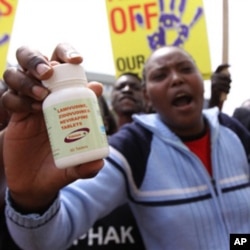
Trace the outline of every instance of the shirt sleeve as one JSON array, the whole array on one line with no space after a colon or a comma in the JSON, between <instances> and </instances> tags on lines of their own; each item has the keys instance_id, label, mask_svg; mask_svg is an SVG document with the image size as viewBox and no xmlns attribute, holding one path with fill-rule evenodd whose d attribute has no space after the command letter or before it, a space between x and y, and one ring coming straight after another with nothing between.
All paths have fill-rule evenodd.
<instances>
[{"instance_id":1,"label":"shirt sleeve","mask_svg":"<svg viewBox=\"0 0 250 250\"><path fill-rule=\"evenodd\" d=\"M8 194L6 197L6 207L5 211L7 223L10 233L13 238L23 249L30 250L42 250L46 249L61 250L66 249L71 246L74 240L86 233L96 220L103 217L109 213L115 208L125 203L127 198L124 178L119 170L113 167L111 163L105 161L105 165L95 178L76 181L61 190L53 204L42 215L36 214L21 214L12 207Z\"/></svg>"}]
</instances>

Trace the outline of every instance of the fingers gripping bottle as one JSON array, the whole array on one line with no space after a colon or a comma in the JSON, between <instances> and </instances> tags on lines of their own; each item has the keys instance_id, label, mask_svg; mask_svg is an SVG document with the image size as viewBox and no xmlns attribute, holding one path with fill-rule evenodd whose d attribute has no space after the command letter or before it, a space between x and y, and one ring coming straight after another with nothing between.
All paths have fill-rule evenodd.
<instances>
[{"instance_id":1,"label":"fingers gripping bottle","mask_svg":"<svg viewBox=\"0 0 250 250\"><path fill-rule=\"evenodd\" d=\"M81 65L77 65L65 63L54 66L54 72L51 78L43 81L43 85L49 89L50 93L44 101L43 104L43 111L46 125L55 163L58 168L65 168L75 166L79 164L105 158L108 154L108 145L106 133L98 103L97 97L93 91L86 87L87 81L84 69Z\"/></svg>"}]
</instances>

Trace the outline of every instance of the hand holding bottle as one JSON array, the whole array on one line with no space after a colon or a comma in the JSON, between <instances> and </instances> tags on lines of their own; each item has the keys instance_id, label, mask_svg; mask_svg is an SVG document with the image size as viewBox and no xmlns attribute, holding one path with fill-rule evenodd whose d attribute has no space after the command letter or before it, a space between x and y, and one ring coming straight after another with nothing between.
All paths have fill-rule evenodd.
<instances>
[{"instance_id":1,"label":"hand holding bottle","mask_svg":"<svg viewBox=\"0 0 250 250\"><path fill-rule=\"evenodd\" d=\"M12 113L10 121L4 136L4 150L3 148L5 170L6 174L7 182L13 200L20 210L24 211L40 211L47 207L53 200L61 188L79 178L88 178L93 176L103 167L103 161L99 160L92 162L61 170L55 166L42 111L42 103L49 93L48 89L42 86L41 80L45 80L53 75L53 65L66 62L71 63L78 64L82 62L82 58L76 50L67 44L59 44L56 48L50 60L41 53L26 47L23 47L17 50L17 59L21 68L8 68L4 74L4 79L9 88L2 98L3 105ZM98 96L102 93L102 84L94 82L88 85Z\"/></svg>"}]
</instances>

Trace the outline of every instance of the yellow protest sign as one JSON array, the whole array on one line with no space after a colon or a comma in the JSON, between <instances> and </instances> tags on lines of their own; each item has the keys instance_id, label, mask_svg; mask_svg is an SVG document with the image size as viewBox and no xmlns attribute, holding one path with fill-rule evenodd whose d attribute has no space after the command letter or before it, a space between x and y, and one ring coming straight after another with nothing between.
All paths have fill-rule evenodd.
<instances>
[{"instance_id":1,"label":"yellow protest sign","mask_svg":"<svg viewBox=\"0 0 250 250\"><path fill-rule=\"evenodd\" d=\"M211 67L209 46L205 18L204 9L202 0L106 0L106 7L108 19L115 66L117 76L125 72L133 72L141 75L142 68L145 61L152 51L161 46L168 45L173 45L182 47L190 53L196 62L203 75L204 79L208 79L211 74Z\"/></svg>"},{"instance_id":2,"label":"yellow protest sign","mask_svg":"<svg viewBox=\"0 0 250 250\"><path fill-rule=\"evenodd\" d=\"M17 6L17 0L0 0L0 56L0 79L2 79L2 76L5 69L7 65L7 57L9 44L15 15Z\"/></svg>"}]
</instances>

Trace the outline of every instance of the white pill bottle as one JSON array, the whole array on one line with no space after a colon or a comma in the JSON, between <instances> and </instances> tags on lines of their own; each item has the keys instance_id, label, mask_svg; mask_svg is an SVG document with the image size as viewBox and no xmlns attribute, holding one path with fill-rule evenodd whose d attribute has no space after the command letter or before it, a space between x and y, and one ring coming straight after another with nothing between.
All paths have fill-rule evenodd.
<instances>
[{"instance_id":1,"label":"white pill bottle","mask_svg":"<svg viewBox=\"0 0 250 250\"><path fill-rule=\"evenodd\" d=\"M44 86L50 90L50 94L46 98L43 103L43 111L46 125L55 163L58 168L65 168L75 166L79 164L105 158L108 154L109 150L106 133L97 98L94 92L87 87L87 81L84 69L81 65L77 65L66 63L54 66L54 72L51 78L42 82Z\"/></svg>"}]
</instances>

